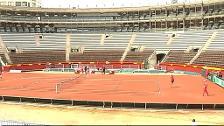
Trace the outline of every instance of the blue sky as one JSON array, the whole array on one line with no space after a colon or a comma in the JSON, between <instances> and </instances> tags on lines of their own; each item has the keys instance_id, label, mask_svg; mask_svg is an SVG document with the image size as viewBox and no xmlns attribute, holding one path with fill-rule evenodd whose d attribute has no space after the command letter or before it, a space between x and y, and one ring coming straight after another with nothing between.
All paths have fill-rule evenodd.
<instances>
[{"instance_id":1,"label":"blue sky","mask_svg":"<svg viewBox=\"0 0 224 126\"><path fill-rule=\"evenodd\" d=\"M51 7L68 8L76 7L83 8L90 8L103 7L101 8L108 7L130 7L139 6L156 5L160 4L159 5L163 4L170 3L171 0L42 0L42 7ZM178 0L178 2L184 2L195 1L199 1L197 0Z\"/></svg>"}]
</instances>

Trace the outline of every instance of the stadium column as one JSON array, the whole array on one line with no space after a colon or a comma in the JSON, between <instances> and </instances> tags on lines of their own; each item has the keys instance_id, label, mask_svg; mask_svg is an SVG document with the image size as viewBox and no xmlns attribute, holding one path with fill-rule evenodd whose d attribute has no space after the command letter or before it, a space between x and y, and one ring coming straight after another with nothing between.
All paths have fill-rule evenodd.
<instances>
[{"instance_id":1,"label":"stadium column","mask_svg":"<svg viewBox=\"0 0 224 126\"><path fill-rule=\"evenodd\" d=\"M71 42L70 36L72 36L68 33L67 35L66 33L66 47L65 45L66 49L65 47L66 55L66 62L69 62L70 61L69 56L71 50L69 49L71 49L71 45L70 40Z\"/></svg>"},{"instance_id":2,"label":"stadium column","mask_svg":"<svg viewBox=\"0 0 224 126\"><path fill-rule=\"evenodd\" d=\"M1 36L0 37L0 46L4 52L4 55L8 63L11 64L12 62L10 57L7 51L6 45L5 45L3 40Z\"/></svg>"},{"instance_id":3,"label":"stadium column","mask_svg":"<svg viewBox=\"0 0 224 126\"><path fill-rule=\"evenodd\" d=\"M201 12L200 12L202 17L201 24L201 28L203 31L204 22L203 18L204 20L204 14L203 13L204 11L203 2L201 2Z\"/></svg>"}]
</instances>

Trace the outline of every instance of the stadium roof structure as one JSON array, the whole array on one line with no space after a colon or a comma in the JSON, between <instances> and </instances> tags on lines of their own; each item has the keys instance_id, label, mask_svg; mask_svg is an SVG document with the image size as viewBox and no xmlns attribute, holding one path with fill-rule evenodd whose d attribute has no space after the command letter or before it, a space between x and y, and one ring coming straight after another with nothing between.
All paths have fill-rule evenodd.
<instances>
[{"instance_id":1,"label":"stadium roof structure","mask_svg":"<svg viewBox=\"0 0 224 126\"><path fill-rule=\"evenodd\" d=\"M209 5L213 3L220 3L224 1L224 0L208 0L204 1L197 1L194 3L181 3L165 5L146 6L138 7L128 7L110 8L44 8L30 7L28 10L27 7L23 7L9 6L0 6L1 11L2 10L17 11L22 11L39 12L66 12L64 13L73 12L73 13L75 12L79 13L84 12L82 13L89 12L93 13L96 12L114 12L137 11L144 11L149 9L149 8L151 9L172 8L175 6L180 6L178 7L185 6L189 6L197 4L202 4L202 2L205 6L207 4Z\"/></svg>"},{"instance_id":2,"label":"stadium roof structure","mask_svg":"<svg viewBox=\"0 0 224 126\"><path fill-rule=\"evenodd\" d=\"M67 1L59 0L43 0L42 3L42 7L47 8L115 8L130 7L134 7L149 6L147 5L153 6L158 5L162 5L162 6L171 4L176 3L192 3L190 4L201 2L214 2L218 0L155 0L157 1L151 0L139 0L141 1L135 0L131 0L133 1L127 0L65 0Z\"/></svg>"}]
</instances>

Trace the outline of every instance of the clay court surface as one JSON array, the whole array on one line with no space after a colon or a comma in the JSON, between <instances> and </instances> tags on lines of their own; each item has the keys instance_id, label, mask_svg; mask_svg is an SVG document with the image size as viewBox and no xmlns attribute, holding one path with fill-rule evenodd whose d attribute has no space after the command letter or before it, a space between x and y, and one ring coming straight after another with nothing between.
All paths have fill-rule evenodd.
<instances>
[{"instance_id":1,"label":"clay court surface","mask_svg":"<svg viewBox=\"0 0 224 126\"><path fill-rule=\"evenodd\" d=\"M19 96L23 97L57 99L88 101L103 101L114 102L157 103L168 103L201 104L224 104L224 89L210 82L209 83L208 89L210 96L202 96L203 90L203 79L201 76L179 75L175 75L175 80L174 87L170 87L170 75L104 75L100 74L86 75L64 74L38 73L4 73L3 78L0 82L0 96ZM58 93L56 93L56 84L60 84L59 87Z\"/></svg>"},{"instance_id":2,"label":"clay court surface","mask_svg":"<svg viewBox=\"0 0 224 126\"><path fill-rule=\"evenodd\" d=\"M209 90L210 96L202 96L203 88L203 79L201 76L179 75L175 75L175 82L174 87L170 87L170 75L103 75L99 74L91 75L81 75L56 73L4 73L3 79L0 82L0 95L9 96L15 96L32 97L56 99L81 100L123 102L139 102L143 103L147 102L164 103L210 104L224 104L224 89L214 84L209 82ZM0 102L0 119L39 124L62 124L66 125L73 124L79 125L86 124L116 124L120 125L145 124L157 125L155 124L176 125L191 125L192 118L196 119L197 124L202 124L206 125L213 124L224 125L223 116L224 118L224 110L182 110L146 109L105 108L101 108L59 105L55 105L32 103L4 102ZM60 84L59 91L60 92L56 93L56 84Z\"/></svg>"}]
</instances>

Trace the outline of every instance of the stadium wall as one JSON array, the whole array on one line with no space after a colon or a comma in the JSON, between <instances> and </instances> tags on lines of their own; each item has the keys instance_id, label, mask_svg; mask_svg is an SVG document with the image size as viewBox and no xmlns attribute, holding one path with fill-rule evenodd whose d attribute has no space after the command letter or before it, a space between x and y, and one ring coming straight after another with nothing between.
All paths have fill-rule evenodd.
<instances>
[{"instance_id":1,"label":"stadium wall","mask_svg":"<svg viewBox=\"0 0 224 126\"><path fill-rule=\"evenodd\" d=\"M45 64L20 64L18 65L12 65L4 66L4 71L9 72L7 71L14 70L25 70L23 71L32 70L41 70L47 67L46 66Z\"/></svg>"},{"instance_id":2,"label":"stadium wall","mask_svg":"<svg viewBox=\"0 0 224 126\"><path fill-rule=\"evenodd\" d=\"M163 69L167 69L165 70L170 71L177 70L186 71L200 73L202 73L202 69L206 69L208 73L209 72L215 72L219 71L223 76L224 74L224 68L211 67L207 67L202 65L189 65L183 64L167 63L162 63L158 65L160 66L159 67Z\"/></svg>"},{"instance_id":3,"label":"stadium wall","mask_svg":"<svg viewBox=\"0 0 224 126\"><path fill-rule=\"evenodd\" d=\"M168 71L178 70L183 71L194 72L198 73L202 73L202 69L206 69L209 72L215 72L219 71L224 77L224 68L207 67L200 65L188 65L184 64L166 63L161 63L160 65L159 63L159 68L165 69ZM98 68L101 68L107 66L114 66L111 68L112 67L108 67L108 69L114 69L131 68L136 68L142 69L144 68L144 64L136 63L122 63L116 62L118 63L109 63L111 64L103 63L95 63L97 64L83 63L79 64L80 67L87 65L90 66ZM31 71L38 70L42 70L46 68L47 64L42 64L38 63L40 64L19 64L4 66L4 71L9 72L7 71L14 70ZM64 65L64 67L68 67L71 64L77 64L79 63L59 63ZM51 64L54 65L58 65L58 62L57 64Z\"/></svg>"},{"instance_id":4,"label":"stadium wall","mask_svg":"<svg viewBox=\"0 0 224 126\"><path fill-rule=\"evenodd\" d=\"M61 64L65 65L63 66L68 68L70 64L79 64L80 67L87 65L88 66L98 68L109 67L106 69L113 69L130 68L136 68L140 69L144 68L144 64L138 63L119 63L121 62L109 63L110 64L103 62L105 63L88 63L90 62L86 63L84 62L82 63L59 63L53 64L53 63L50 65L57 65ZM46 68L48 64L16 64L14 65L10 65L4 66L4 71L7 72L11 70L16 70L29 71L42 70Z\"/></svg>"},{"instance_id":5,"label":"stadium wall","mask_svg":"<svg viewBox=\"0 0 224 126\"><path fill-rule=\"evenodd\" d=\"M178 70L185 71L194 72L201 73L202 66L193 66L191 65L177 64L163 63L159 65L161 68L164 68L169 71Z\"/></svg>"}]
</instances>

